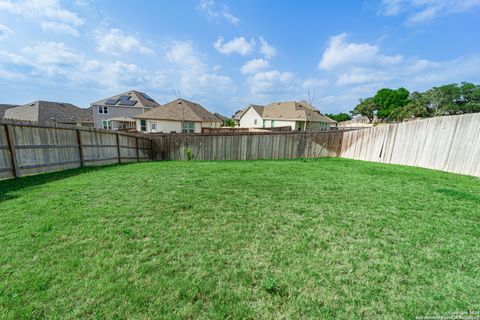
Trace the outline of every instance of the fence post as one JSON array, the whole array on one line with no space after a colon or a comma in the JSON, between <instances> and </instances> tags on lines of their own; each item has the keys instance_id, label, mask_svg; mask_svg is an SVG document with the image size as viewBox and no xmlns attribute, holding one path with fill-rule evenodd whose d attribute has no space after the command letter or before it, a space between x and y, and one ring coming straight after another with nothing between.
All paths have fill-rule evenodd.
<instances>
[{"instance_id":1,"label":"fence post","mask_svg":"<svg viewBox=\"0 0 480 320\"><path fill-rule=\"evenodd\" d=\"M155 161L154 157L154 154L153 149L154 145L152 137L150 137L150 154L152 162L154 159Z\"/></svg>"},{"instance_id":2,"label":"fence post","mask_svg":"<svg viewBox=\"0 0 480 320\"><path fill-rule=\"evenodd\" d=\"M121 163L121 154L120 145L119 134L117 131L116 136L117 151L118 163Z\"/></svg>"},{"instance_id":3,"label":"fence post","mask_svg":"<svg viewBox=\"0 0 480 320\"><path fill-rule=\"evenodd\" d=\"M19 177L19 171L17 163L16 150L13 135L13 131L10 125L4 125L7 139L8 147L10 155L11 162L13 175L15 179L16 178Z\"/></svg>"},{"instance_id":4,"label":"fence post","mask_svg":"<svg viewBox=\"0 0 480 320\"><path fill-rule=\"evenodd\" d=\"M139 145L138 136L136 136L136 150L137 162L141 161L140 160L139 153Z\"/></svg>"},{"instance_id":5,"label":"fence post","mask_svg":"<svg viewBox=\"0 0 480 320\"><path fill-rule=\"evenodd\" d=\"M81 134L81 130L79 129L76 130L77 134L77 139L79 147L79 151L80 165L82 167L84 167L85 163L84 159L83 146Z\"/></svg>"}]
</instances>

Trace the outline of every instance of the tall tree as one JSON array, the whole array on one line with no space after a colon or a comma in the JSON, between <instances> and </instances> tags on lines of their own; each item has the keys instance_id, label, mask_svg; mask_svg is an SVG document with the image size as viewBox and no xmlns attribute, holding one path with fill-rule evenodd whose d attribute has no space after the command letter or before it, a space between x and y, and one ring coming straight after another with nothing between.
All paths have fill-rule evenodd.
<instances>
[{"instance_id":1,"label":"tall tree","mask_svg":"<svg viewBox=\"0 0 480 320\"><path fill-rule=\"evenodd\" d=\"M377 105L378 109L377 113L377 117L382 120L389 119L394 111L399 108L403 107L409 103L409 91L404 88L395 89L397 90L392 89L385 88L378 91L373 98L374 103Z\"/></svg>"},{"instance_id":2,"label":"tall tree","mask_svg":"<svg viewBox=\"0 0 480 320\"><path fill-rule=\"evenodd\" d=\"M410 96L409 103L403 107L395 109L390 116L394 120L398 121L402 121L406 119L415 118L422 118L432 116L428 108L429 103L424 93L417 92L413 92Z\"/></svg>"},{"instance_id":3,"label":"tall tree","mask_svg":"<svg viewBox=\"0 0 480 320\"><path fill-rule=\"evenodd\" d=\"M377 105L375 103L373 98L369 98L365 99L360 99L360 102L354 109L351 113L354 115L361 115L367 117L370 123L372 122L378 109Z\"/></svg>"}]
</instances>

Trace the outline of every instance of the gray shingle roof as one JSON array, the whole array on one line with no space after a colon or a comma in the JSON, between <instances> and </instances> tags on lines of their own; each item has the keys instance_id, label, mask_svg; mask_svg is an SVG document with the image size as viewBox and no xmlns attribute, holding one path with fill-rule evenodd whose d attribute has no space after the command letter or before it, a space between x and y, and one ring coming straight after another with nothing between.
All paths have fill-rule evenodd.
<instances>
[{"instance_id":1,"label":"gray shingle roof","mask_svg":"<svg viewBox=\"0 0 480 320\"><path fill-rule=\"evenodd\" d=\"M80 108L74 105L68 103L64 103L44 101L37 101L31 103L9 109L5 111L4 118L22 120L41 122L55 122L67 124L88 123L93 123L93 114L91 108Z\"/></svg>"},{"instance_id":2,"label":"gray shingle roof","mask_svg":"<svg viewBox=\"0 0 480 320\"><path fill-rule=\"evenodd\" d=\"M4 116L5 111L8 109L15 107L19 106L18 105L6 104L0 104L0 118L1 120Z\"/></svg>"},{"instance_id":3,"label":"gray shingle roof","mask_svg":"<svg viewBox=\"0 0 480 320\"><path fill-rule=\"evenodd\" d=\"M183 99L176 99L159 107L152 109L134 117L138 119L149 119L186 121L201 122L220 122L221 120L214 114L205 109L204 107L199 104Z\"/></svg>"},{"instance_id":4,"label":"gray shingle roof","mask_svg":"<svg viewBox=\"0 0 480 320\"><path fill-rule=\"evenodd\" d=\"M107 98L91 103L92 106L111 106L111 105L127 107L154 108L161 105L151 98L146 94L135 90L132 90L127 92L115 95L111 97ZM125 96L127 100L133 101L135 103L132 105L121 105L121 100L120 100L122 96ZM110 99L113 104L106 104Z\"/></svg>"}]
</instances>

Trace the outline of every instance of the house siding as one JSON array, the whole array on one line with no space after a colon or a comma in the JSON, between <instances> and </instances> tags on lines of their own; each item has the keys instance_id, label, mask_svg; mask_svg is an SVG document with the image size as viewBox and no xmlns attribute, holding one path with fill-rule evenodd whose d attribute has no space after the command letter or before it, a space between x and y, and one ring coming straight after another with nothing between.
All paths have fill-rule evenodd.
<instances>
[{"instance_id":1,"label":"house siding","mask_svg":"<svg viewBox=\"0 0 480 320\"><path fill-rule=\"evenodd\" d=\"M182 122L173 120L157 120L145 119L147 127L145 133L173 133L171 132L180 133L182 125L181 127ZM221 122L194 122L194 133L201 133L203 128L221 128ZM136 131L141 132L141 119L136 119ZM151 130L151 124L156 122L157 128L156 132Z\"/></svg>"},{"instance_id":2,"label":"house siding","mask_svg":"<svg viewBox=\"0 0 480 320\"><path fill-rule=\"evenodd\" d=\"M239 122L239 127L244 128L259 128L263 127L263 120L261 116L256 112L254 108L250 107L242 116ZM255 124L255 120L257 120L257 124Z\"/></svg>"},{"instance_id":3,"label":"house siding","mask_svg":"<svg viewBox=\"0 0 480 320\"><path fill-rule=\"evenodd\" d=\"M133 117L138 115L150 109L145 107L134 107L112 106L108 106L108 114L103 114L98 113L98 105L93 105L92 112L93 112L94 126L96 128L103 128L102 120L108 120L113 118L122 117ZM117 123L113 122L112 125L112 129L118 129L118 125ZM113 125L117 126L117 127L113 127Z\"/></svg>"}]
</instances>

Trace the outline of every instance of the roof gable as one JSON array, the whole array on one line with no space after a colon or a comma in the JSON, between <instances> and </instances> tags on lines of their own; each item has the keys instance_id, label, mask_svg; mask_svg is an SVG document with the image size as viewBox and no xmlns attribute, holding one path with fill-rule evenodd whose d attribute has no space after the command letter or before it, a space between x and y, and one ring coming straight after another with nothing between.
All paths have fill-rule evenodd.
<instances>
[{"instance_id":1,"label":"roof gable","mask_svg":"<svg viewBox=\"0 0 480 320\"><path fill-rule=\"evenodd\" d=\"M210 112L198 103L183 99L176 99L156 108L155 108L135 117L135 118L146 119L172 120L181 121L206 122L220 122L221 120L214 114Z\"/></svg>"},{"instance_id":2,"label":"roof gable","mask_svg":"<svg viewBox=\"0 0 480 320\"><path fill-rule=\"evenodd\" d=\"M91 103L92 106L112 106L127 107L150 108L155 108L161 105L155 101L155 100L145 93L138 91L134 90L130 90L130 91L119 94Z\"/></svg>"}]
</instances>

